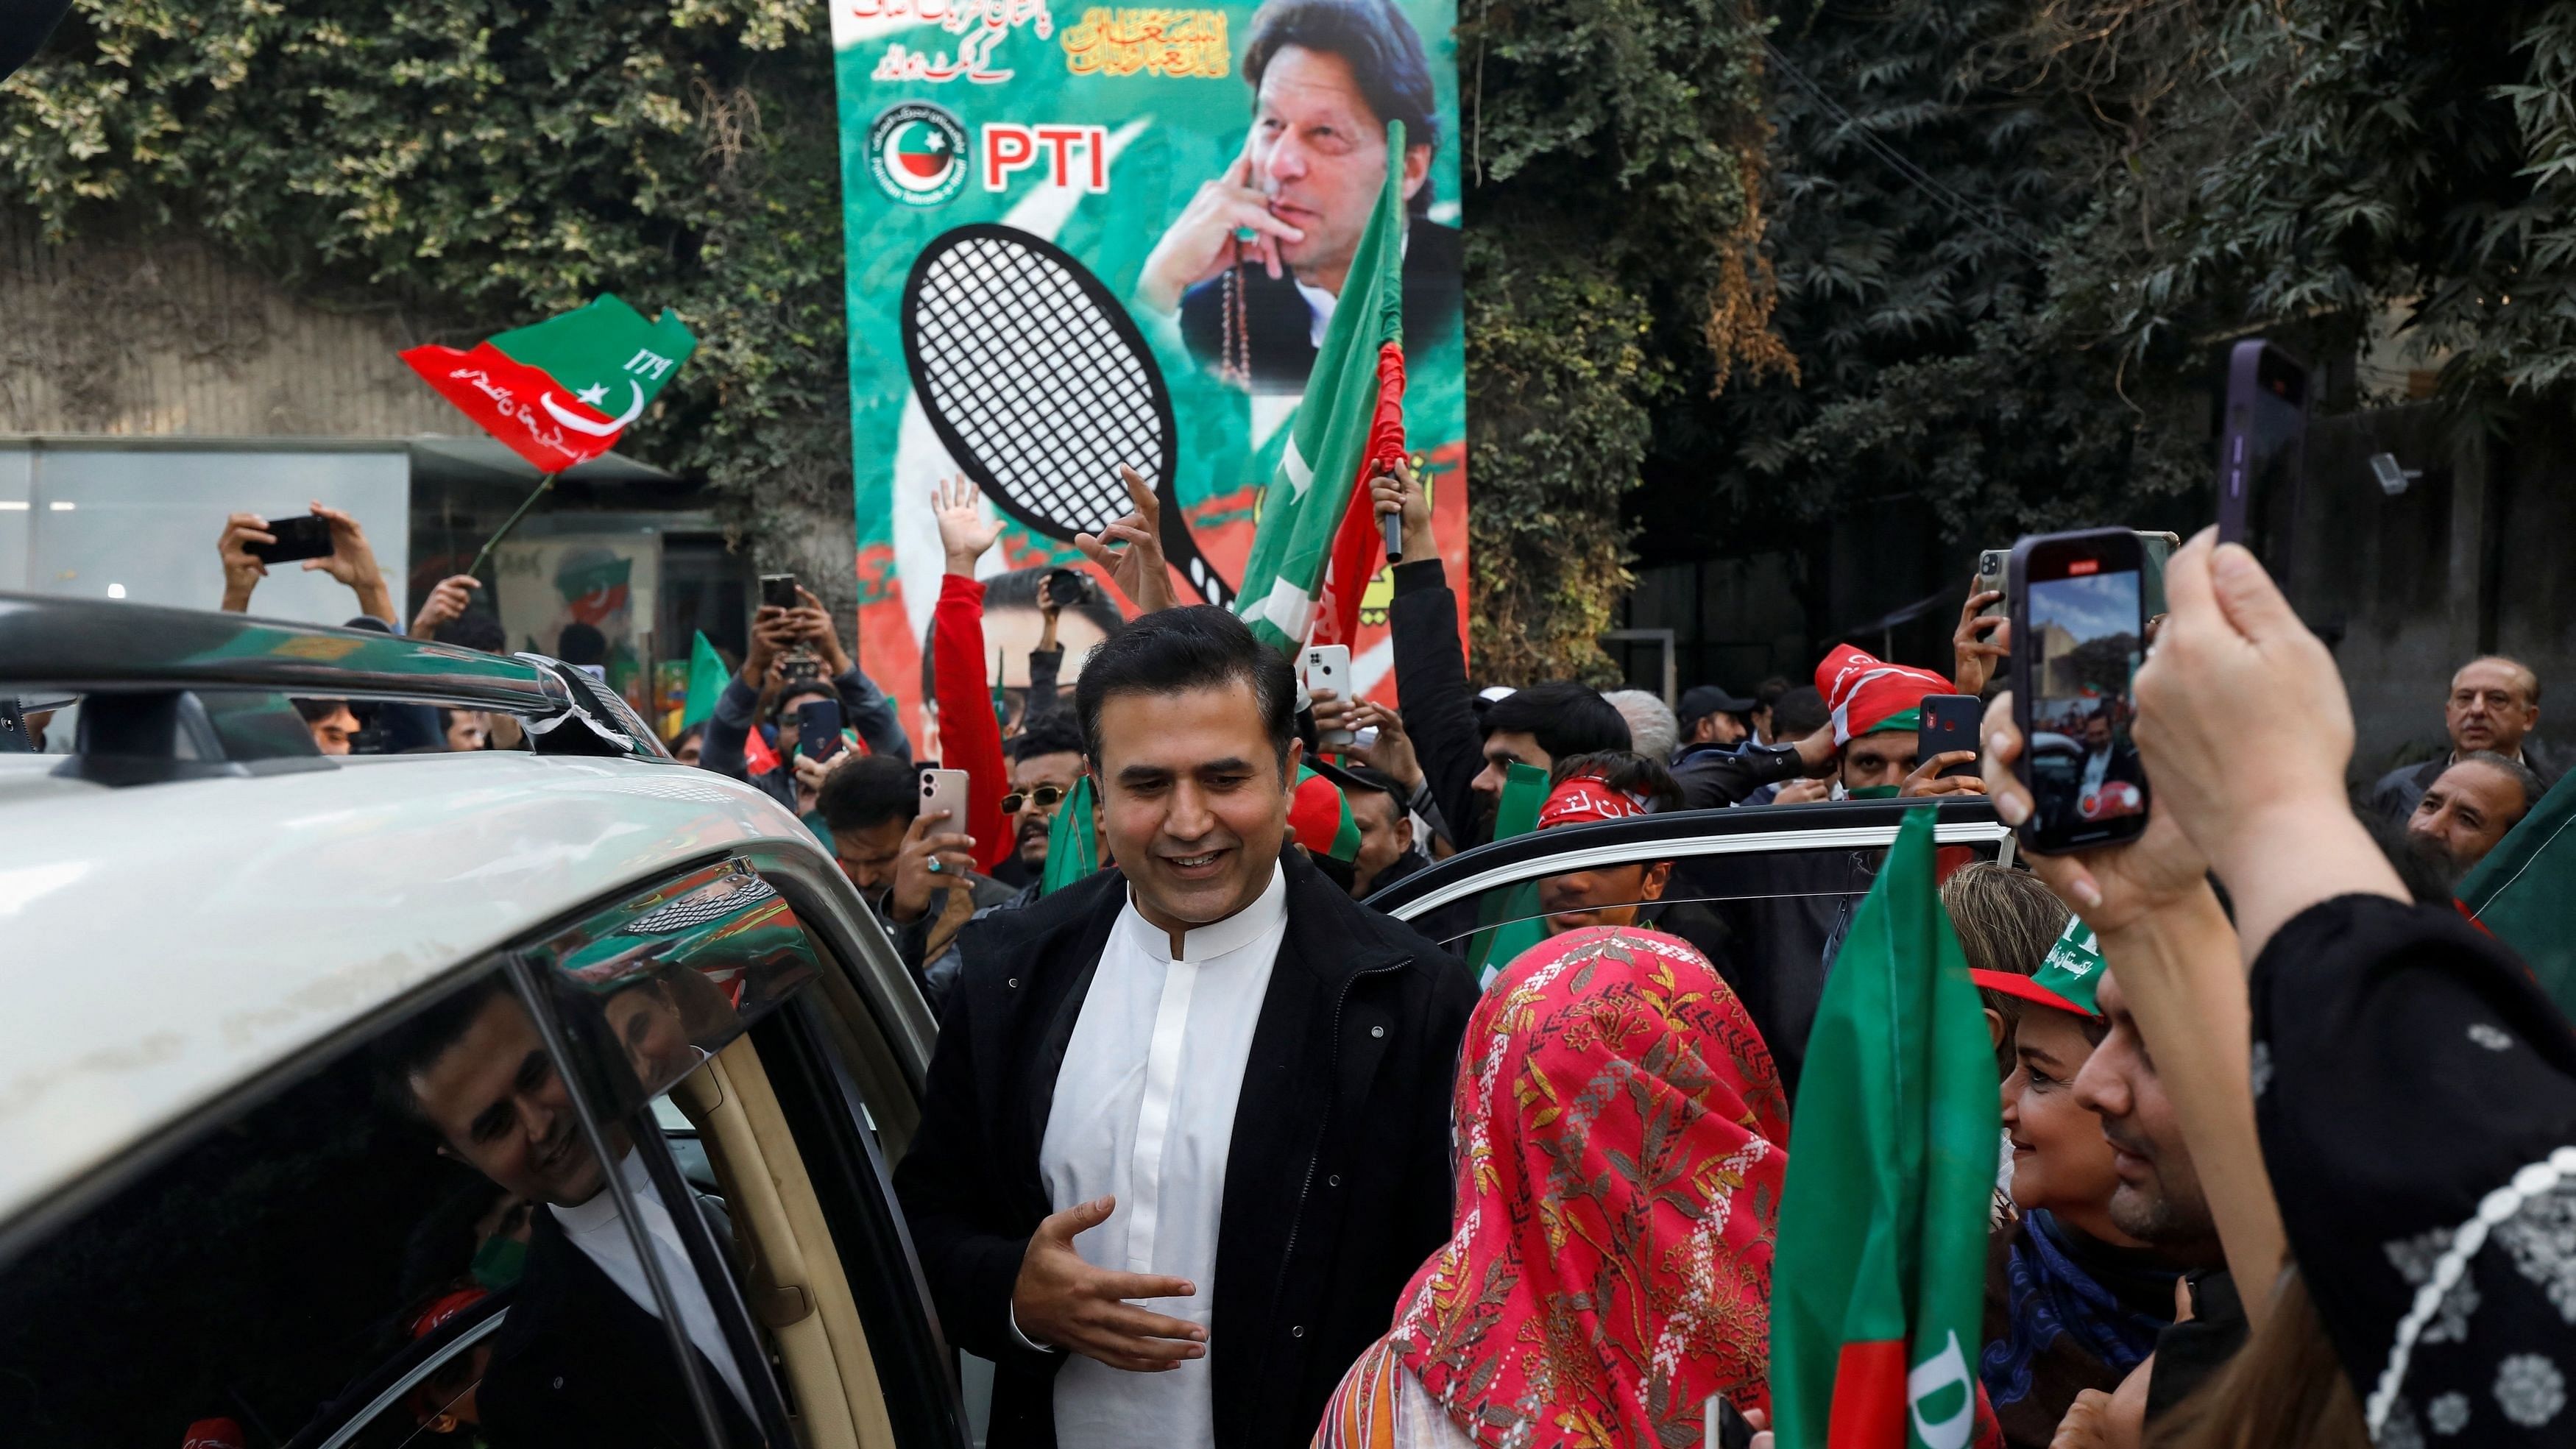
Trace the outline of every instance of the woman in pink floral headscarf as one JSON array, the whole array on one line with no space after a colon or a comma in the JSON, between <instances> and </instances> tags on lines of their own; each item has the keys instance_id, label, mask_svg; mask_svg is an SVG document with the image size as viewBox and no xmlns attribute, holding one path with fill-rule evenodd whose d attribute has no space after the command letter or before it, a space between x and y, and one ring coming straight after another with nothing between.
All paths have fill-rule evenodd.
<instances>
[{"instance_id":1,"label":"woman in pink floral headscarf","mask_svg":"<svg viewBox=\"0 0 2576 1449\"><path fill-rule=\"evenodd\" d=\"M1459 1201L1453 1238L1427 1261L1407 1290L1392 1331L1351 1368L1328 1407L1315 1449L1541 1449L1701 1442L1705 1401L1721 1394L1742 1410L1767 1410L1769 1287L1778 1199L1787 1164L1788 1108L1767 1049L1740 1003L1700 952L1675 937L1635 928L1592 928L1559 935L1523 954L1490 986L1467 1027L1454 1109Z\"/></svg>"}]
</instances>

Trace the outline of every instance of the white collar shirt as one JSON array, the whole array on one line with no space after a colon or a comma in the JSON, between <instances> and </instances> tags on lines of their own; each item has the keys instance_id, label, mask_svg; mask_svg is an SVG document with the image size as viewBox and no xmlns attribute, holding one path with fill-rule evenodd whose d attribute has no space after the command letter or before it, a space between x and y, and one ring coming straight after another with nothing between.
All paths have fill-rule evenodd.
<instances>
[{"instance_id":1,"label":"white collar shirt","mask_svg":"<svg viewBox=\"0 0 2576 1449\"><path fill-rule=\"evenodd\" d=\"M1073 1241L1084 1261L1108 1270L1185 1278L1200 1291L1187 1300L1152 1300L1143 1307L1205 1326L1210 1323L1225 1175L1236 1111L1255 1027L1287 924L1284 874L1275 865L1269 885L1251 905L1225 920L1188 932L1176 958L1167 933L1144 920L1130 899L1112 930L1066 1048L1040 1150L1040 1171L1056 1212L1107 1194L1117 1198L1112 1216ZM1200 1446L1213 1444L1210 1366L1226 1343L1211 1333L1207 1355L1160 1374L1131 1373L1073 1355L1053 1381L1055 1437L1062 1449L1127 1449L1133 1445Z\"/></svg>"},{"instance_id":2,"label":"white collar shirt","mask_svg":"<svg viewBox=\"0 0 2576 1449\"><path fill-rule=\"evenodd\" d=\"M2111 745L2105 744L2100 750L2088 752L2082 770L2081 789L2088 795L2098 792L2107 780L2107 771L2112 758L2113 750Z\"/></svg>"},{"instance_id":3,"label":"white collar shirt","mask_svg":"<svg viewBox=\"0 0 2576 1449\"><path fill-rule=\"evenodd\" d=\"M719 1374L748 1415L752 1411L744 1380L675 1224L636 1153L630 1149L617 1168L635 1198L644 1228L670 1287L687 1336ZM549 1206L572 1242L638 1306L658 1319L662 1316L630 1234L620 1216L615 1193L606 1186L589 1200L573 1207Z\"/></svg>"}]
</instances>

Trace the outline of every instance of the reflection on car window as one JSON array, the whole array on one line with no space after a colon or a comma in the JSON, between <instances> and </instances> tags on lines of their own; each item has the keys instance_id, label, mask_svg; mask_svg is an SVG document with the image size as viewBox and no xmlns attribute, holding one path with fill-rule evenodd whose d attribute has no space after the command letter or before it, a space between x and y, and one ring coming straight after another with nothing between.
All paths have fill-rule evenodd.
<instances>
[{"instance_id":1,"label":"reflection on car window","mask_svg":"<svg viewBox=\"0 0 2576 1449\"><path fill-rule=\"evenodd\" d=\"M700 1444L704 1435L641 1266L679 1210L721 1219L720 1204L663 1204L615 1137L606 1163L580 1129L569 1091L528 1006L494 972L432 1003L196 1139L0 1269L0 1415L13 1441L62 1447L180 1445L194 1423L253 1449L332 1444ZM660 1262L720 1413L745 1426L704 1294L683 1257ZM608 1182L612 1169L625 1178L646 1232L632 1232Z\"/></svg>"},{"instance_id":2,"label":"reflection on car window","mask_svg":"<svg viewBox=\"0 0 2576 1449\"><path fill-rule=\"evenodd\" d=\"M531 951L532 958L551 970L570 998L594 1003L635 1077L627 1091L660 1094L818 973L817 951L786 899L741 861L726 861L683 876L601 911Z\"/></svg>"},{"instance_id":3,"label":"reflection on car window","mask_svg":"<svg viewBox=\"0 0 2576 1449\"><path fill-rule=\"evenodd\" d=\"M1730 854L1656 858L1651 844L1640 844L1636 859L1495 886L1452 905L1434 909L1420 922L1434 938L1471 960L1482 936L1491 935L1485 967L1497 973L1514 954L1558 932L1594 925L1641 925L1681 937L1710 958L1741 999L1772 1052L1786 1086L1794 1087L1823 980L1853 913L1875 877L1883 851L1843 847L1765 848ZM1943 873L1974 858L1993 858L1993 845L1942 847Z\"/></svg>"}]
</instances>

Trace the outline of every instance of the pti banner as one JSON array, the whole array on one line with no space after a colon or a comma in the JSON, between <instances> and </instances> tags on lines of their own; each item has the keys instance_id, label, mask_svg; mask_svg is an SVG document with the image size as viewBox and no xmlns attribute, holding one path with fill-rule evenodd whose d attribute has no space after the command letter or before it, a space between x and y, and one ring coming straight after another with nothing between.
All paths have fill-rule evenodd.
<instances>
[{"instance_id":1,"label":"pti banner","mask_svg":"<svg viewBox=\"0 0 2576 1449\"><path fill-rule=\"evenodd\" d=\"M1079 7L1052 0L831 0L842 137L861 659L932 753L924 645L944 563L931 502L936 481L961 472L977 480L1007 526L987 558L986 646L1004 707L1016 712L1040 626L1037 581L1050 568L1087 565L1070 541L1130 509L1118 464L1137 467L1163 501L1165 551L1182 601L1236 602L1265 484L1277 473L1308 374L1370 211L1397 167L1408 206L1402 295L1408 448L1423 464L1464 630L1466 501L1454 0L1285 0L1188 8ZM1363 693L1393 700L1385 573L1367 588L1352 677ZM1062 614L1065 685L1109 621L1098 607ZM1388 120L1403 121L1403 153L1388 153Z\"/></svg>"}]
</instances>

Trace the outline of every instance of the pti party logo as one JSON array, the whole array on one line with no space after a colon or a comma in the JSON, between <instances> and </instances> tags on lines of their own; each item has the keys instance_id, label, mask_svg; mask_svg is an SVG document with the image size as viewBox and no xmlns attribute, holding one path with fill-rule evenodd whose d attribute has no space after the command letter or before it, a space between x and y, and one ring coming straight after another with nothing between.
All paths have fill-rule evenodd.
<instances>
[{"instance_id":1,"label":"pti party logo","mask_svg":"<svg viewBox=\"0 0 2576 1449\"><path fill-rule=\"evenodd\" d=\"M936 104L908 101L886 109L872 125L869 138L870 169L878 185L890 198L908 205L926 207L945 204L964 187L970 168L967 132L951 112Z\"/></svg>"}]
</instances>

